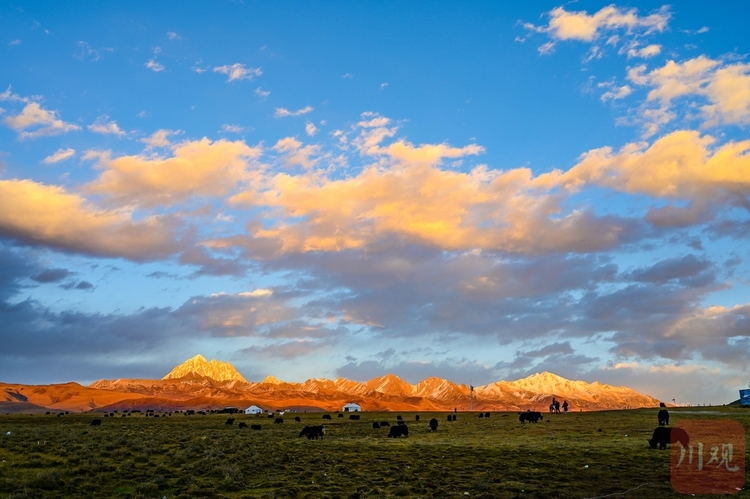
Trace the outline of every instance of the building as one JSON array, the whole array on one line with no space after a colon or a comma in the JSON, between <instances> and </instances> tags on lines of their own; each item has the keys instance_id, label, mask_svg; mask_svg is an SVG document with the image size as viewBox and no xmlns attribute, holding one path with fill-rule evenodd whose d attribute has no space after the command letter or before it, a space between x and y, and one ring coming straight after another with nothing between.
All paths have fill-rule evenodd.
<instances>
[{"instance_id":1,"label":"building","mask_svg":"<svg viewBox=\"0 0 750 499\"><path fill-rule=\"evenodd\" d=\"M255 405L253 405L244 410L245 414L260 414L264 411L261 408Z\"/></svg>"},{"instance_id":2,"label":"building","mask_svg":"<svg viewBox=\"0 0 750 499\"><path fill-rule=\"evenodd\" d=\"M357 404L353 403L349 403L345 405L344 405L342 409L343 412L361 412L362 410L361 406Z\"/></svg>"}]
</instances>

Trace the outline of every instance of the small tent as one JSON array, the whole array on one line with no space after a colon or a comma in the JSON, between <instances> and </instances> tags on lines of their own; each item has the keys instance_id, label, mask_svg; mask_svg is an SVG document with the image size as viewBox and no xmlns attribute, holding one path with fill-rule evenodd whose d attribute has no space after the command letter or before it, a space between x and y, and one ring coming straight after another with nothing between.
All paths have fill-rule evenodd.
<instances>
[{"instance_id":1,"label":"small tent","mask_svg":"<svg viewBox=\"0 0 750 499\"><path fill-rule=\"evenodd\" d=\"M343 412L361 412L362 410L361 406L357 404L353 403L349 403L345 405L344 405L342 409Z\"/></svg>"},{"instance_id":2,"label":"small tent","mask_svg":"<svg viewBox=\"0 0 750 499\"><path fill-rule=\"evenodd\" d=\"M245 414L260 414L264 411L261 408L255 405L253 405L244 410Z\"/></svg>"}]
</instances>

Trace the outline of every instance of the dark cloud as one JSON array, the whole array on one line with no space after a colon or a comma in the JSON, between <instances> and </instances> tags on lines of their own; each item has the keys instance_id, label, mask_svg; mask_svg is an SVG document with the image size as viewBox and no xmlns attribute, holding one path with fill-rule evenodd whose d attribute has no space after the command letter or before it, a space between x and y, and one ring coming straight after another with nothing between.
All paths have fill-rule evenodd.
<instances>
[{"instance_id":1,"label":"dark cloud","mask_svg":"<svg viewBox=\"0 0 750 499\"><path fill-rule=\"evenodd\" d=\"M66 269L56 268L46 269L36 274L31 276L31 279L39 283L48 283L59 282L75 274Z\"/></svg>"},{"instance_id":2,"label":"dark cloud","mask_svg":"<svg viewBox=\"0 0 750 499\"><path fill-rule=\"evenodd\" d=\"M648 268L637 270L631 273L629 277L636 281L657 284L664 284L672 280L680 280L684 282L692 278L696 278L706 271L711 265L709 261L700 259L692 255L687 255L683 257L673 258L661 261ZM711 276L705 277L702 279L698 279L695 285L704 286L711 280Z\"/></svg>"}]
</instances>

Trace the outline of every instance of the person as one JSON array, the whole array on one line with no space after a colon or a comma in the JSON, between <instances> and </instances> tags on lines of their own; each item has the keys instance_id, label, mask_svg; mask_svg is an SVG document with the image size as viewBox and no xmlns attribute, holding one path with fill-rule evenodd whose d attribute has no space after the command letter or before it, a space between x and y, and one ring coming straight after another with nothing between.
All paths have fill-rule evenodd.
<instances>
[{"instance_id":1,"label":"person","mask_svg":"<svg viewBox=\"0 0 750 499\"><path fill-rule=\"evenodd\" d=\"M563 406L563 412L566 413L568 412L568 409L569 405L567 401L564 401Z\"/></svg>"}]
</instances>

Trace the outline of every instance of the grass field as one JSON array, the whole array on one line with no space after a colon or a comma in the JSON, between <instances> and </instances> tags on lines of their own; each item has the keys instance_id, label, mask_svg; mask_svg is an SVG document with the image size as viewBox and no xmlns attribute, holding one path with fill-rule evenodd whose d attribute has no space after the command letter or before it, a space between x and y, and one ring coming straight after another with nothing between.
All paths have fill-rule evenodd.
<instances>
[{"instance_id":1,"label":"grass field","mask_svg":"<svg viewBox=\"0 0 750 499\"><path fill-rule=\"evenodd\" d=\"M286 414L282 425L266 417L237 415L233 426L224 425L228 415L152 417L135 414L129 417L103 418L100 428L88 425L97 415L0 415L0 499L32 497L161 498L225 497L230 498L325 498L448 497L496 498L513 497L543 498L566 497L685 497L674 492L670 484L669 451L650 449L647 443L656 424L656 409L550 415L537 424L520 425L517 413L492 413L490 418L479 419L475 413L459 413L457 422L447 422L445 413L421 413L417 423L414 413L400 413L409 427L409 438L387 439L388 428L372 429L372 421L396 422L396 413L362 413L360 422L338 417L323 422L321 413ZM670 409L673 425L684 419L730 418L741 422L747 433L750 420L750 411L732 407ZM304 424L325 424L326 436L320 441L296 437ZM237 428L240 421L262 425L262 431ZM427 423L434 416L440 427L433 433ZM750 497L744 489L734 497ZM303 422L293 422L296 414Z\"/></svg>"}]
</instances>

